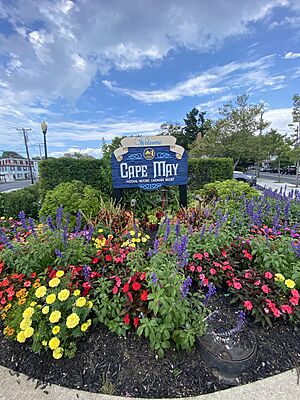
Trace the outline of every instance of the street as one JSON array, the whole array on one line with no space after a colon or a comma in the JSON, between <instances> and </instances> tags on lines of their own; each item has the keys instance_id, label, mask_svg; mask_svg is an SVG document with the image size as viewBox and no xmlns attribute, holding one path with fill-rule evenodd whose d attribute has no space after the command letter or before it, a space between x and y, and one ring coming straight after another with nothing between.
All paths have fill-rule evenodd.
<instances>
[{"instance_id":1,"label":"street","mask_svg":"<svg viewBox=\"0 0 300 400\"><path fill-rule=\"evenodd\" d=\"M279 182L279 178L278 174L274 173L270 173L260 172L259 175L260 178L274 181ZM295 184L296 182L296 176L294 175L280 175L280 182L282 183L286 183ZM300 181L300 176L299 178L299 183Z\"/></svg>"},{"instance_id":2,"label":"street","mask_svg":"<svg viewBox=\"0 0 300 400\"><path fill-rule=\"evenodd\" d=\"M21 189L31 185L31 181L29 180L23 180L21 181L17 181L9 182L3 183L5 182L0 182L0 192L6 192L8 191Z\"/></svg>"}]
</instances>

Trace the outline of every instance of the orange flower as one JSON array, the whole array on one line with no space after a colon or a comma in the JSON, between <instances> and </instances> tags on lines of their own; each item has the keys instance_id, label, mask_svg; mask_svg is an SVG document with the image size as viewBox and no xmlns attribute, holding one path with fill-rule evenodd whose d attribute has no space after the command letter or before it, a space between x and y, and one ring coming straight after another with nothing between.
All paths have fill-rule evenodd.
<instances>
[{"instance_id":1,"label":"orange flower","mask_svg":"<svg viewBox=\"0 0 300 400\"><path fill-rule=\"evenodd\" d=\"M34 287L32 288L37 288L41 286L42 285L38 282L35 282L32 286Z\"/></svg>"},{"instance_id":2,"label":"orange flower","mask_svg":"<svg viewBox=\"0 0 300 400\"><path fill-rule=\"evenodd\" d=\"M26 302L26 298L22 297L24 298L19 299L18 304L21 305L25 303Z\"/></svg>"}]
</instances>

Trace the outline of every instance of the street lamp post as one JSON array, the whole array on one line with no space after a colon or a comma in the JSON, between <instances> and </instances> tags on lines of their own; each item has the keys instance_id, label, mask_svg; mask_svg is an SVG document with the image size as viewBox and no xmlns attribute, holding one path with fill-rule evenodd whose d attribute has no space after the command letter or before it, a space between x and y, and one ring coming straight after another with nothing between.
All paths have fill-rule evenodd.
<instances>
[{"instance_id":1,"label":"street lamp post","mask_svg":"<svg viewBox=\"0 0 300 400\"><path fill-rule=\"evenodd\" d=\"M48 156L47 158L47 149L46 136L47 130L48 126L47 128L47 124L44 120L41 124L42 134L43 132L44 138L44 147L45 159L47 160Z\"/></svg>"}]
</instances>

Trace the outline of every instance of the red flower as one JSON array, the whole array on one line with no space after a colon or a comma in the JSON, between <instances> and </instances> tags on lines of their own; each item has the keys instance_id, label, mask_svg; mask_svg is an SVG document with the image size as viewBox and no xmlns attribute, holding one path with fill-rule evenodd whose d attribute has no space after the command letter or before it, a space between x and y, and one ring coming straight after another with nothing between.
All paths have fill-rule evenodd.
<instances>
[{"instance_id":1,"label":"red flower","mask_svg":"<svg viewBox=\"0 0 300 400\"><path fill-rule=\"evenodd\" d=\"M109 262L112 261L112 256L110 255L106 255L105 257L105 261Z\"/></svg>"},{"instance_id":2,"label":"red flower","mask_svg":"<svg viewBox=\"0 0 300 400\"><path fill-rule=\"evenodd\" d=\"M2 305L6 304L6 299L4 298L1 299L1 303Z\"/></svg>"},{"instance_id":3,"label":"red flower","mask_svg":"<svg viewBox=\"0 0 300 400\"><path fill-rule=\"evenodd\" d=\"M127 293L129 290L129 285L127 282L123 287L123 289L122 289L124 293Z\"/></svg>"},{"instance_id":4,"label":"red flower","mask_svg":"<svg viewBox=\"0 0 300 400\"><path fill-rule=\"evenodd\" d=\"M26 287L26 288L31 286L31 282L29 281L25 281L24 283L24 287Z\"/></svg>"},{"instance_id":5,"label":"red flower","mask_svg":"<svg viewBox=\"0 0 300 400\"><path fill-rule=\"evenodd\" d=\"M127 295L131 303L132 301L133 303L133 297L131 292L127 292Z\"/></svg>"},{"instance_id":6,"label":"red flower","mask_svg":"<svg viewBox=\"0 0 300 400\"><path fill-rule=\"evenodd\" d=\"M30 276L30 278L35 279L36 275L36 272L32 272Z\"/></svg>"},{"instance_id":7,"label":"red flower","mask_svg":"<svg viewBox=\"0 0 300 400\"><path fill-rule=\"evenodd\" d=\"M124 323L127 325L131 324L130 323L130 317L128 313L127 313L123 319Z\"/></svg>"},{"instance_id":8,"label":"red flower","mask_svg":"<svg viewBox=\"0 0 300 400\"><path fill-rule=\"evenodd\" d=\"M143 301L147 301L148 297L148 293L145 289L141 294L140 299Z\"/></svg>"},{"instance_id":9,"label":"red flower","mask_svg":"<svg viewBox=\"0 0 300 400\"><path fill-rule=\"evenodd\" d=\"M145 272L141 274L140 279L140 280L144 280L146 277L146 273Z\"/></svg>"},{"instance_id":10,"label":"red flower","mask_svg":"<svg viewBox=\"0 0 300 400\"><path fill-rule=\"evenodd\" d=\"M141 286L140 283L139 283L136 281L135 281L132 286L132 289L136 291L140 290Z\"/></svg>"},{"instance_id":11,"label":"red flower","mask_svg":"<svg viewBox=\"0 0 300 400\"><path fill-rule=\"evenodd\" d=\"M233 286L232 285L232 282L229 280L226 281L226 282L229 287Z\"/></svg>"},{"instance_id":12,"label":"red flower","mask_svg":"<svg viewBox=\"0 0 300 400\"><path fill-rule=\"evenodd\" d=\"M293 310L292 309L289 305L282 305L281 308L282 312L289 314L292 314Z\"/></svg>"},{"instance_id":13,"label":"red flower","mask_svg":"<svg viewBox=\"0 0 300 400\"><path fill-rule=\"evenodd\" d=\"M247 301L244 302L244 307L249 311L251 311L253 307L253 306L252 302L247 300Z\"/></svg>"},{"instance_id":14,"label":"red flower","mask_svg":"<svg viewBox=\"0 0 300 400\"><path fill-rule=\"evenodd\" d=\"M266 277L264 278L271 279L273 278L273 274L267 271L264 275Z\"/></svg>"},{"instance_id":15,"label":"red flower","mask_svg":"<svg viewBox=\"0 0 300 400\"><path fill-rule=\"evenodd\" d=\"M97 264L99 262L99 258L93 258L92 262L93 264Z\"/></svg>"},{"instance_id":16,"label":"red flower","mask_svg":"<svg viewBox=\"0 0 300 400\"><path fill-rule=\"evenodd\" d=\"M262 287L261 288L264 293L268 294L269 293L269 289L267 285L262 285Z\"/></svg>"},{"instance_id":17,"label":"red flower","mask_svg":"<svg viewBox=\"0 0 300 400\"><path fill-rule=\"evenodd\" d=\"M4 287L9 285L9 281L6 277L2 282L2 286Z\"/></svg>"},{"instance_id":18,"label":"red flower","mask_svg":"<svg viewBox=\"0 0 300 400\"><path fill-rule=\"evenodd\" d=\"M212 268L210 270L211 275L216 275L217 272L216 269Z\"/></svg>"},{"instance_id":19,"label":"red flower","mask_svg":"<svg viewBox=\"0 0 300 400\"><path fill-rule=\"evenodd\" d=\"M117 294L119 290L117 286L114 286L112 292L114 293L112 294Z\"/></svg>"},{"instance_id":20,"label":"red flower","mask_svg":"<svg viewBox=\"0 0 300 400\"><path fill-rule=\"evenodd\" d=\"M13 286L9 286L6 290L7 293L13 292L14 290Z\"/></svg>"},{"instance_id":21,"label":"red flower","mask_svg":"<svg viewBox=\"0 0 300 400\"><path fill-rule=\"evenodd\" d=\"M224 249L221 253L221 254L223 257L227 257L227 254L225 250Z\"/></svg>"},{"instance_id":22,"label":"red flower","mask_svg":"<svg viewBox=\"0 0 300 400\"><path fill-rule=\"evenodd\" d=\"M253 257L252 256L247 250L243 250L242 252L243 252L245 258L249 259L251 261Z\"/></svg>"},{"instance_id":23,"label":"red flower","mask_svg":"<svg viewBox=\"0 0 300 400\"><path fill-rule=\"evenodd\" d=\"M137 317L135 317L133 323L136 330L139 324L139 318Z\"/></svg>"}]
</instances>

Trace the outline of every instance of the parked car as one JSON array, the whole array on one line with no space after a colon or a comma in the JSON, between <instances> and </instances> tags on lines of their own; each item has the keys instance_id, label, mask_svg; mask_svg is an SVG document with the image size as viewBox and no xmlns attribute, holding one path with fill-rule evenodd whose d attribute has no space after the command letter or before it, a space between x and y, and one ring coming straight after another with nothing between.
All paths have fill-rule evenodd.
<instances>
[{"instance_id":1,"label":"parked car","mask_svg":"<svg viewBox=\"0 0 300 400\"><path fill-rule=\"evenodd\" d=\"M239 181L245 182L249 184L251 186L256 185L256 180L257 180L256 176L243 173L243 172L238 171L234 171L233 174L233 178Z\"/></svg>"}]
</instances>

